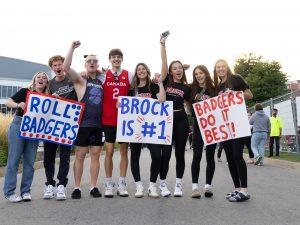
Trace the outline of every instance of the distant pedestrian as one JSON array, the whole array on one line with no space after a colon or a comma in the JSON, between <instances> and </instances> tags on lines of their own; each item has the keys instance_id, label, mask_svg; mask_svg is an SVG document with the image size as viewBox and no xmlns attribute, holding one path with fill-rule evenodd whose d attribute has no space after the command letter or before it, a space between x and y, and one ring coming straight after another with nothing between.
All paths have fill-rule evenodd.
<instances>
[{"instance_id":1,"label":"distant pedestrian","mask_svg":"<svg viewBox=\"0 0 300 225\"><path fill-rule=\"evenodd\" d=\"M255 106L255 110L256 112L251 116L250 120L250 124L253 125L253 132L251 140L251 146L253 153L255 157L255 165L263 165L264 153L264 147L267 140L268 134L270 131L270 121L268 116L264 113L263 108L261 104L256 104Z\"/></svg>"},{"instance_id":2,"label":"distant pedestrian","mask_svg":"<svg viewBox=\"0 0 300 225\"><path fill-rule=\"evenodd\" d=\"M278 115L278 111L275 107L272 112L272 117L270 118L271 128L269 146L269 157L272 157L273 155L273 149L274 141L275 139L276 151L276 156L279 156L280 143L280 139L282 132L282 122L281 118L276 115Z\"/></svg>"}]
</instances>

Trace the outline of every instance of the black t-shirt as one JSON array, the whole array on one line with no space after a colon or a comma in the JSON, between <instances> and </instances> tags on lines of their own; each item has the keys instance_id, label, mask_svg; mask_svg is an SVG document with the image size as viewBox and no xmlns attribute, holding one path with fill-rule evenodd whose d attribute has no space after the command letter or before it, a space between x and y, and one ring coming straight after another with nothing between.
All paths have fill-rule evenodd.
<instances>
[{"instance_id":1,"label":"black t-shirt","mask_svg":"<svg viewBox=\"0 0 300 225\"><path fill-rule=\"evenodd\" d=\"M233 91L246 91L244 90L249 89L249 87L248 85L240 75L231 75L227 80L226 82L220 84L217 89L217 93L220 94L224 92L228 89L232 90Z\"/></svg>"},{"instance_id":2,"label":"black t-shirt","mask_svg":"<svg viewBox=\"0 0 300 225\"><path fill-rule=\"evenodd\" d=\"M166 100L171 101L173 101L173 110L180 110L184 109L184 101L190 101L191 89L189 86L182 83L176 83L170 84L169 79L169 74L168 76L164 82L165 86L166 94Z\"/></svg>"},{"instance_id":3,"label":"black t-shirt","mask_svg":"<svg viewBox=\"0 0 300 225\"><path fill-rule=\"evenodd\" d=\"M128 92L128 96L144 97L148 98L152 98L157 99L157 93L159 93L159 86L157 84L151 83L150 86L146 85L142 87L138 87L137 89L137 93L136 95L135 90L131 89Z\"/></svg>"},{"instance_id":4,"label":"black t-shirt","mask_svg":"<svg viewBox=\"0 0 300 225\"><path fill-rule=\"evenodd\" d=\"M14 94L11 98L14 102L19 103L23 102L26 103L27 91L29 91L29 89L27 88L21 88L18 92ZM24 110L22 108L18 108L16 111L16 115L22 117L24 113Z\"/></svg>"},{"instance_id":5,"label":"black t-shirt","mask_svg":"<svg viewBox=\"0 0 300 225\"><path fill-rule=\"evenodd\" d=\"M205 89L202 87L197 86L197 90L196 91L195 96L191 101L192 104L198 102L203 101L210 98L214 97L214 96L209 90L205 88ZM193 109L190 111L192 112L192 116L195 117L195 113Z\"/></svg>"},{"instance_id":6,"label":"black t-shirt","mask_svg":"<svg viewBox=\"0 0 300 225\"><path fill-rule=\"evenodd\" d=\"M73 83L66 77L65 78L63 81L56 81L55 78L51 79L50 82L49 86L50 92L51 94L55 93L62 97L77 101L77 96L74 87Z\"/></svg>"}]
</instances>

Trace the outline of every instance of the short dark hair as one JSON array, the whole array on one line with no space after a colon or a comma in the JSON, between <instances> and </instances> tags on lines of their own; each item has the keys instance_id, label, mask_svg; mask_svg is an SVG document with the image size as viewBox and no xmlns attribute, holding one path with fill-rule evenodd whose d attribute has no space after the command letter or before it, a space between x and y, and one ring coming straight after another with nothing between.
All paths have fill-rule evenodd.
<instances>
[{"instance_id":1,"label":"short dark hair","mask_svg":"<svg viewBox=\"0 0 300 225\"><path fill-rule=\"evenodd\" d=\"M279 112L278 111L278 109L274 108L273 107L273 111Z\"/></svg>"},{"instance_id":2,"label":"short dark hair","mask_svg":"<svg viewBox=\"0 0 300 225\"><path fill-rule=\"evenodd\" d=\"M110 50L109 54L109 58L110 60L111 56L116 55L118 55L122 57L123 59L123 54L121 50L119 49L113 49L111 50Z\"/></svg>"},{"instance_id":3,"label":"short dark hair","mask_svg":"<svg viewBox=\"0 0 300 225\"><path fill-rule=\"evenodd\" d=\"M261 104L257 103L255 106L255 111L263 110L263 108Z\"/></svg>"}]
</instances>

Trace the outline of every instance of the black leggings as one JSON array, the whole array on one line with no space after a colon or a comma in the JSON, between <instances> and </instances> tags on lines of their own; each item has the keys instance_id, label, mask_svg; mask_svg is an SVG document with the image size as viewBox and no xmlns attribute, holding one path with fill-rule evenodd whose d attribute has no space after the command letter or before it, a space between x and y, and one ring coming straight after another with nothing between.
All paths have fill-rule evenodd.
<instances>
[{"instance_id":1,"label":"black leggings","mask_svg":"<svg viewBox=\"0 0 300 225\"><path fill-rule=\"evenodd\" d=\"M182 178L184 173L185 167L185 149L188 136L189 132L189 125L187 115L184 110L180 110L182 111L175 111L174 113L173 126L173 142L175 143L175 147L176 167L176 178Z\"/></svg>"},{"instance_id":2,"label":"black leggings","mask_svg":"<svg viewBox=\"0 0 300 225\"><path fill-rule=\"evenodd\" d=\"M161 145L152 144L148 144L152 161L151 163L150 172L150 182L156 183L157 179L159 173L161 179L166 179L169 167L169 162L171 155L171 148L167 146ZM131 164L131 169L135 182L141 181L139 161L141 152L142 144L138 143L130 143L131 155L131 159L130 166Z\"/></svg>"},{"instance_id":3,"label":"black leggings","mask_svg":"<svg viewBox=\"0 0 300 225\"><path fill-rule=\"evenodd\" d=\"M222 142L225 151L228 164L228 165L232 179L234 183L235 188L247 188L247 167L243 157L244 138L236 138L238 139L234 139Z\"/></svg>"},{"instance_id":4,"label":"black leggings","mask_svg":"<svg viewBox=\"0 0 300 225\"><path fill-rule=\"evenodd\" d=\"M200 170L200 161L201 161L204 144L196 119L194 119L193 134L193 158L191 167L192 179L192 183L198 183L199 176ZM207 163L206 170L206 184L210 184L211 185L215 170L215 162L214 157L216 146L216 144L214 144L206 146L206 159Z\"/></svg>"},{"instance_id":5,"label":"black leggings","mask_svg":"<svg viewBox=\"0 0 300 225\"><path fill-rule=\"evenodd\" d=\"M248 136L244 138L245 140L245 144L248 150L249 156L249 158L254 158L254 155L251 148L251 136Z\"/></svg>"}]
</instances>

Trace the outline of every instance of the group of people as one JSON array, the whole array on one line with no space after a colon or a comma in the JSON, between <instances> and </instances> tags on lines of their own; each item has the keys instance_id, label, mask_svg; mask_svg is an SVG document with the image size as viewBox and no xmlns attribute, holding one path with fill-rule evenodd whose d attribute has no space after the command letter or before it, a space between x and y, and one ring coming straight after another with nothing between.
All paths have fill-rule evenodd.
<instances>
[{"instance_id":1,"label":"group of people","mask_svg":"<svg viewBox=\"0 0 300 225\"><path fill-rule=\"evenodd\" d=\"M185 170L185 148L190 130L187 115L184 108L185 102L190 108L193 103L205 100L224 93L229 94L233 91L242 91L246 100L253 97L249 87L241 76L232 73L226 61L221 59L216 62L214 68L214 81L205 65L199 65L194 68L192 84L188 84L183 64L178 60L167 63L166 42L169 32L164 32L160 38L162 68L160 74L155 74L155 78L151 80L150 68L144 63L138 63L133 73L121 68L124 53L119 49L112 49L109 53L111 68L104 71L99 71L99 64L97 56L92 54L85 56L85 72L77 72L71 68L74 51L82 44L78 41L73 41L65 58L61 56L54 56L50 58L49 65L56 75L51 81L45 72L39 72L34 75L32 83L29 88L23 88L8 100L6 106L18 109L9 131L9 153L4 185L4 195L10 202L31 201L30 189L33 178L34 170L33 166L38 144L36 140L20 139L18 134L25 107L27 91L47 93L85 103L85 108L75 143L75 159L73 168L75 184L71 197L75 199L81 199L81 181L83 173L85 156L89 151L91 160L90 169L90 196L95 198L103 196L97 185L100 166L99 158L105 141L105 156L104 165L106 177L104 197L112 198L116 191L119 196L124 197L128 196L126 181L126 176L128 164L128 143L119 143L120 151L119 177L116 186L112 176L114 147L116 140L117 122L118 100L118 96L135 96L173 102L173 141L175 145L176 169L176 179L173 196L178 197L183 196L183 177ZM45 142L44 159L44 164L46 176L44 199L50 199L56 196L56 200L65 200L70 164L70 147L62 145ZM226 155L229 169L234 185L234 189L225 196L231 202L247 201L250 197L247 188L247 168L243 156L244 138L237 138L222 142ZM151 156L150 177L147 192L149 197L158 198L159 194L164 197L169 197L171 193L166 182L172 150L172 145L147 144ZM192 179L192 190L191 197L200 198L202 193L199 184L200 163L204 146L203 140L194 113L193 137L193 157L191 169ZM144 185L141 180L139 162L142 144L130 143L131 154L130 165L136 187L135 197L144 197ZM204 187L204 197L213 197L212 181L215 170L215 152L216 144L206 145L206 181ZM21 156L23 156L23 170L20 195L15 193L18 166ZM55 157L58 146L60 150L60 161L58 175L58 183L54 180ZM159 176L159 193L157 190L156 183Z\"/></svg>"}]
</instances>

